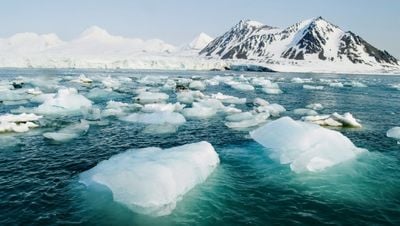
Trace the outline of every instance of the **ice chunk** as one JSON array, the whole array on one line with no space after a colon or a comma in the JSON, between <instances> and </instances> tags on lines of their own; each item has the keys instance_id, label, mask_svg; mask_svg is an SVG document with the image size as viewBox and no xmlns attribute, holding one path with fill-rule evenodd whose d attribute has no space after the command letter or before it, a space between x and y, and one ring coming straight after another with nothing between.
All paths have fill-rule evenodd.
<instances>
[{"instance_id":1,"label":"ice chunk","mask_svg":"<svg viewBox=\"0 0 400 226\"><path fill-rule=\"evenodd\" d=\"M192 103L196 100L199 100L205 98L205 95L199 91L194 91L187 90L179 92L175 95L177 96L177 100L180 102L188 104Z\"/></svg>"},{"instance_id":2,"label":"ice chunk","mask_svg":"<svg viewBox=\"0 0 400 226\"><path fill-rule=\"evenodd\" d=\"M254 89L255 88L251 85L246 83L235 82L231 81L233 82L230 82L227 84L231 86L231 88L241 91L253 91Z\"/></svg>"},{"instance_id":3,"label":"ice chunk","mask_svg":"<svg viewBox=\"0 0 400 226\"><path fill-rule=\"evenodd\" d=\"M399 145L400 143L400 127L394 127L390 129L389 129L386 134L387 137L396 139L398 142Z\"/></svg>"},{"instance_id":4,"label":"ice chunk","mask_svg":"<svg viewBox=\"0 0 400 226\"><path fill-rule=\"evenodd\" d=\"M290 164L290 168L297 173L308 171L314 172L321 171L325 169L354 158L359 154L367 150L356 147L349 139L338 132L321 127L317 125L299 121L295 121L289 117L284 117L267 124L251 132L250 135L253 139L271 151L270 157L278 161L282 164Z\"/></svg>"},{"instance_id":5,"label":"ice chunk","mask_svg":"<svg viewBox=\"0 0 400 226\"><path fill-rule=\"evenodd\" d=\"M292 112L297 115L302 115L302 116L306 115L310 116L310 115L312 116L317 115L319 114L315 111L310 109L304 108L300 108L296 109Z\"/></svg>"},{"instance_id":6,"label":"ice chunk","mask_svg":"<svg viewBox=\"0 0 400 226\"><path fill-rule=\"evenodd\" d=\"M263 87L262 90L264 92L268 94L279 94L283 93L282 90L278 89L280 88Z\"/></svg>"},{"instance_id":7,"label":"ice chunk","mask_svg":"<svg viewBox=\"0 0 400 226\"><path fill-rule=\"evenodd\" d=\"M239 120L239 118L231 118L232 121L230 122L226 122L225 125L230 128L233 129L239 130L257 126L258 125L265 122L269 117L270 116L269 113L257 113L259 114L252 115L248 118L245 117L248 115L242 115L243 119L244 120Z\"/></svg>"},{"instance_id":8,"label":"ice chunk","mask_svg":"<svg viewBox=\"0 0 400 226\"><path fill-rule=\"evenodd\" d=\"M311 122L322 126L345 127L351 127L360 128L362 127L360 123L358 123L356 119L350 113L346 113L343 115L341 115L335 112L336 113L334 113L330 115L324 115L306 116L301 119L304 121Z\"/></svg>"},{"instance_id":9,"label":"ice chunk","mask_svg":"<svg viewBox=\"0 0 400 226\"><path fill-rule=\"evenodd\" d=\"M286 109L281 105L275 103L273 104L266 105L264 106L260 106L256 108L256 111L259 112L268 112L271 116L276 117L277 117L282 113L286 111Z\"/></svg>"},{"instance_id":10,"label":"ice chunk","mask_svg":"<svg viewBox=\"0 0 400 226\"><path fill-rule=\"evenodd\" d=\"M44 103L37 107L36 112L43 114L53 114L68 113L80 111L82 107L90 108L92 106L92 102L85 97L79 94L75 88L67 88L63 89L60 89L56 95L52 98L50 97L43 102Z\"/></svg>"},{"instance_id":11,"label":"ice chunk","mask_svg":"<svg viewBox=\"0 0 400 226\"><path fill-rule=\"evenodd\" d=\"M249 112L243 112L241 113L233 114L228 116L225 118L227 121L231 121L235 122L240 121L251 119L255 116Z\"/></svg>"},{"instance_id":12,"label":"ice chunk","mask_svg":"<svg viewBox=\"0 0 400 226\"><path fill-rule=\"evenodd\" d=\"M219 157L210 143L203 141L204 142L194 143L162 150L156 147L134 150L130 150L114 156L99 163L93 168L80 174L80 182L84 184L89 188L99 186L106 186L112 194L113 200L127 207L133 211L142 214L156 216L169 215L175 208L177 203L186 193L197 185L204 182L219 164Z\"/></svg>"},{"instance_id":13,"label":"ice chunk","mask_svg":"<svg viewBox=\"0 0 400 226\"><path fill-rule=\"evenodd\" d=\"M173 103L166 103L168 104L160 103L155 103L151 104L145 104L141 110L141 111L146 112L156 112L165 111L169 112L180 111L186 106L179 103L171 104Z\"/></svg>"},{"instance_id":14,"label":"ice chunk","mask_svg":"<svg viewBox=\"0 0 400 226\"><path fill-rule=\"evenodd\" d=\"M208 118L214 116L217 112L218 111L214 108L204 106L196 102L194 103L192 108L184 108L182 111L183 115L185 115L185 117L192 118L201 119Z\"/></svg>"},{"instance_id":15,"label":"ice chunk","mask_svg":"<svg viewBox=\"0 0 400 226\"><path fill-rule=\"evenodd\" d=\"M134 122L146 124L169 124L178 125L183 124L186 122L185 118L182 114L174 112L156 112L152 113L133 113L124 117L119 118L124 121Z\"/></svg>"},{"instance_id":16,"label":"ice chunk","mask_svg":"<svg viewBox=\"0 0 400 226\"><path fill-rule=\"evenodd\" d=\"M329 83L330 88L331 87L334 87L341 88L345 86L340 82L331 82L333 83Z\"/></svg>"},{"instance_id":17,"label":"ice chunk","mask_svg":"<svg viewBox=\"0 0 400 226\"><path fill-rule=\"evenodd\" d=\"M334 120L339 122L343 124L344 126L351 127L356 127L360 128L362 127L360 123L359 124L355 118L354 118L352 114L348 112L341 115L335 112L331 116Z\"/></svg>"},{"instance_id":18,"label":"ice chunk","mask_svg":"<svg viewBox=\"0 0 400 226\"><path fill-rule=\"evenodd\" d=\"M87 132L89 128L89 125L87 121L83 120L82 119L80 123L73 124L66 127L56 132L47 132L43 134L44 137L48 139L54 140L60 142L64 142L69 141L78 137Z\"/></svg>"},{"instance_id":19,"label":"ice chunk","mask_svg":"<svg viewBox=\"0 0 400 226\"><path fill-rule=\"evenodd\" d=\"M358 88L364 88L368 86L366 85L365 84L358 81L350 81L352 82L345 83L345 86L357 87Z\"/></svg>"},{"instance_id":20,"label":"ice chunk","mask_svg":"<svg viewBox=\"0 0 400 226\"><path fill-rule=\"evenodd\" d=\"M118 89L121 85L120 81L117 81L119 80L113 78L110 76L107 77L102 80L102 84L107 88L114 89Z\"/></svg>"},{"instance_id":21,"label":"ice chunk","mask_svg":"<svg viewBox=\"0 0 400 226\"><path fill-rule=\"evenodd\" d=\"M316 90L321 90L325 87L321 86L317 86L307 85L303 85L303 89Z\"/></svg>"},{"instance_id":22,"label":"ice chunk","mask_svg":"<svg viewBox=\"0 0 400 226\"><path fill-rule=\"evenodd\" d=\"M16 133L28 132L30 128L35 128L39 126L39 125L34 122L37 121L43 116L39 116L32 113L30 114L23 113L18 115L10 114L0 115L0 133L9 132L18 132Z\"/></svg>"},{"instance_id":23,"label":"ice chunk","mask_svg":"<svg viewBox=\"0 0 400 226\"><path fill-rule=\"evenodd\" d=\"M246 103L246 98L240 98L233 96L225 95L219 92L216 94L212 94L211 97L215 99L219 100L223 103L232 104L242 104Z\"/></svg>"},{"instance_id":24,"label":"ice chunk","mask_svg":"<svg viewBox=\"0 0 400 226\"><path fill-rule=\"evenodd\" d=\"M198 80L190 82L189 87L191 89L200 90L204 90L206 88L206 84L204 82L200 81L196 81Z\"/></svg>"},{"instance_id":25,"label":"ice chunk","mask_svg":"<svg viewBox=\"0 0 400 226\"><path fill-rule=\"evenodd\" d=\"M314 103L307 105L306 108L314 110L321 110L323 109L323 105L319 103Z\"/></svg>"},{"instance_id":26,"label":"ice chunk","mask_svg":"<svg viewBox=\"0 0 400 226\"><path fill-rule=\"evenodd\" d=\"M167 100L169 97L168 95L164 93L154 92L140 92L139 95L134 98L134 100L142 104L157 103L163 102Z\"/></svg>"},{"instance_id":27,"label":"ice chunk","mask_svg":"<svg viewBox=\"0 0 400 226\"><path fill-rule=\"evenodd\" d=\"M257 106L264 106L269 105L269 102L261 98L257 98L259 97L255 98L253 101L253 104Z\"/></svg>"}]
</instances>

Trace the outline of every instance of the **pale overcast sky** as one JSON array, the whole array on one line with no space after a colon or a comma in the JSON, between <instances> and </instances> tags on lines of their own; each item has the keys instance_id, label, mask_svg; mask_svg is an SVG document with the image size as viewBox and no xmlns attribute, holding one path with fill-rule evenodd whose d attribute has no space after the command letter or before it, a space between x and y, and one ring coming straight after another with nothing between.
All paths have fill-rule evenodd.
<instances>
[{"instance_id":1,"label":"pale overcast sky","mask_svg":"<svg viewBox=\"0 0 400 226\"><path fill-rule=\"evenodd\" d=\"M214 37L223 33L241 19L253 19L272 26L285 27L304 19L320 16L346 30L350 30L358 34L376 47L387 50L398 58L400 57L400 1L396 0L267 0L204 0L198 1L190 0L53 0L0 0L0 37L7 37L19 32L55 33L65 40L72 39L89 26L96 25L105 29L112 34L146 39L157 38L176 45L190 41L200 32L204 32Z\"/></svg>"}]
</instances>

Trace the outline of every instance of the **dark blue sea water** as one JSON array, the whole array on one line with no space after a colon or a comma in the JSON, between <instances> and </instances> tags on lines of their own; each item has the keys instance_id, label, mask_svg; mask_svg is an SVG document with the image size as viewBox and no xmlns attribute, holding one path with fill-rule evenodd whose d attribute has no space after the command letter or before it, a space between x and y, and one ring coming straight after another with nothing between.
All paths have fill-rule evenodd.
<instances>
[{"instance_id":1,"label":"dark blue sea water","mask_svg":"<svg viewBox=\"0 0 400 226\"><path fill-rule=\"evenodd\" d=\"M54 92L61 86L77 88L81 94L86 94L95 86L101 87L100 82L88 87L69 81L83 73L90 78L99 78L108 76L132 78L132 82L125 82L119 90L110 95L93 98L95 105L102 109L110 99L126 102L133 101L136 79L145 76L189 77L234 76L266 76L277 82L284 93L277 95L264 94L259 88L250 92L237 91L223 84L208 87L202 92L206 94L219 92L249 99L249 104L237 107L247 110L252 108L251 100L257 96L282 105L289 111L283 114L298 119L291 111L315 102L322 103L325 107L320 113L350 112L361 121L363 129L338 129L357 146L370 150L358 158L317 173L295 173L287 166L271 160L263 147L249 138L248 132L231 130L224 125L222 115L202 120L189 120L173 134L149 134L143 132L143 125L124 122L114 118L107 118L96 124L91 124L89 131L78 138L66 143L53 142L44 138L43 133L79 120L83 116L66 116L43 119L41 127L22 134L0 134L0 225L67 225L72 224L95 225L267 225L288 224L310 225L333 224L356 225L400 225L400 147L395 140L386 137L386 131L395 126L400 126L400 91L391 86L400 83L400 76L329 74L257 73L238 72L228 75L224 72L163 71L37 70L22 70L2 69L0 73L0 81L5 84L20 76L25 80L36 80L41 82L30 82L27 86L39 86L43 92ZM93 167L99 162L128 149L155 146L165 148L204 140L210 142L219 154L221 164L207 180L188 192L169 216L153 217L136 214L120 204L113 202L111 193L91 193L79 181L79 174ZM369 86L364 88L346 86L341 88L327 86L320 78L337 80L342 82L359 81ZM293 77L312 78L312 85L324 85L324 90L304 90L301 85L290 82ZM39 104L28 102L24 103L0 104L0 114L8 113L20 107L32 108ZM168 91L170 102L175 102L174 91Z\"/></svg>"}]
</instances>

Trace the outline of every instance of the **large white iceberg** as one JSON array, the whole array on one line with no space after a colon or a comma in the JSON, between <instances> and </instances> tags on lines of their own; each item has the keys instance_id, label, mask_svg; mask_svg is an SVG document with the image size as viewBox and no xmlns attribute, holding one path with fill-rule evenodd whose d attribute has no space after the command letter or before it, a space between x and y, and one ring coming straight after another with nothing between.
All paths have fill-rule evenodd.
<instances>
[{"instance_id":1,"label":"large white iceberg","mask_svg":"<svg viewBox=\"0 0 400 226\"><path fill-rule=\"evenodd\" d=\"M271 151L271 158L277 160L282 164L290 164L290 167L293 171L298 173L306 171L316 172L354 158L359 154L367 150L355 146L347 137L336 131L330 130L314 124L294 120L289 117L284 117L267 124L251 132L250 135L253 139Z\"/></svg>"},{"instance_id":2,"label":"large white iceberg","mask_svg":"<svg viewBox=\"0 0 400 226\"><path fill-rule=\"evenodd\" d=\"M113 200L127 207L133 211L142 214L156 216L169 215L175 208L177 203L186 193L197 185L205 181L219 164L219 158L213 147L210 143L204 141L202 142L189 144L162 150L164 149L154 147L141 149L131 150L116 155L107 160L101 162L93 168L80 174L80 182L89 187L94 186L105 186L112 192Z\"/></svg>"}]
</instances>

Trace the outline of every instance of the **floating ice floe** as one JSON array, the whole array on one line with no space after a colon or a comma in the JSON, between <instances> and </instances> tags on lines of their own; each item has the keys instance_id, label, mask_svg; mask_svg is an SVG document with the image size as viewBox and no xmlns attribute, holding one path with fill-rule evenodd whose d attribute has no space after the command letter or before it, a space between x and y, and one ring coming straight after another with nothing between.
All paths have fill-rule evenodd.
<instances>
[{"instance_id":1,"label":"floating ice floe","mask_svg":"<svg viewBox=\"0 0 400 226\"><path fill-rule=\"evenodd\" d=\"M314 90L321 90L325 87L322 86L318 86L308 85L303 85L303 89Z\"/></svg>"},{"instance_id":2,"label":"floating ice floe","mask_svg":"<svg viewBox=\"0 0 400 226\"><path fill-rule=\"evenodd\" d=\"M182 103L189 104L194 103L192 102L200 100L206 97L205 96L205 95L199 91L183 90L185 91L181 91L176 94L177 100Z\"/></svg>"},{"instance_id":3,"label":"floating ice floe","mask_svg":"<svg viewBox=\"0 0 400 226\"><path fill-rule=\"evenodd\" d=\"M386 134L387 137L396 139L398 144L400 144L400 127L394 127L390 129L389 129Z\"/></svg>"},{"instance_id":4,"label":"floating ice floe","mask_svg":"<svg viewBox=\"0 0 400 226\"><path fill-rule=\"evenodd\" d=\"M213 94L212 93L211 98L219 100L223 103L230 104L245 104L246 102L246 98L240 98L233 96L225 95L219 92L217 94Z\"/></svg>"},{"instance_id":5,"label":"floating ice floe","mask_svg":"<svg viewBox=\"0 0 400 226\"><path fill-rule=\"evenodd\" d=\"M341 115L335 112L336 113L334 113L330 115L324 115L306 116L301 119L304 121L309 122L323 126L342 127L348 127L361 128L362 126L353 116L352 114L348 112Z\"/></svg>"},{"instance_id":6,"label":"floating ice floe","mask_svg":"<svg viewBox=\"0 0 400 226\"><path fill-rule=\"evenodd\" d=\"M133 99L136 101L142 104L158 103L166 101L169 97L167 94L158 92L149 92L145 91L147 92L141 92Z\"/></svg>"},{"instance_id":7,"label":"floating ice floe","mask_svg":"<svg viewBox=\"0 0 400 226\"><path fill-rule=\"evenodd\" d=\"M348 82L343 85L353 87L360 88L364 88L368 86L366 85L365 84L358 81L350 81L352 82Z\"/></svg>"},{"instance_id":8,"label":"floating ice floe","mask_svg":"<svg viewBox=\"0 0 400 226\"><path fill-rule=\"evenodd\" d=\"M107 88L114 89L118 89L121 85L120 81L116 79L111 77L112 76L109 76L105 78L101 81L103 85Z\"/></svg>"},{"instance_id":9,"label":"floating ice floe","mask_svg":"<svg viewBox=\"0 0 400 226\"><path fill-rule=\"evenodd\" d=\"M271 116L276 117L281 116L279 115L287 110L281 105L274 103L275 104L271 104L257 107L255 109L256 112L268 112Z\"/></svg>"},{"instance_id":10,"label":"floating ice floe","mask_svg":"<svg viewBox=\"0 0 400 226\"><path fill-rule=\"evenodd\" d=\"M305 108L299 108L294 110L293 109L293 113L296 115L300 115L303 116L307 115L308 116L314 116L319 114L314 110Z\"/></svg>"},{"instance_id":11,"label":"floating ice floe","mask_svg":"<svg viewBox=\"0 0 400 226\"><path fill-rule=\"evenodd\" d=\"M292 83L302 84L306 82L310 82L312 80L310 79L304 79L297 77L293 78L291 80Z\"/></svg>"},{"instance_id":12,"label":"floating ice floe","mask_svg":"<svg viewBox=\"0 0 400 226\"><path fill-rule=\"evenodd\" d=\"M16 133L28 132L30 128L35 128L39 126L36 122L43 117L32 113L29 114L23 113L18 115L12 114L10 114L0 115L0 133L9 132L18 132Z\"/></svg>"},{"instance_id":13,"label":"floating ice floe","mask_svg":"<svg viewBox=\"0 0 400 226\"><path fill-rule=\"evenodd\" d=\"M167 124L180 125L185 123L186 122L185 118L182 114L175 112L155 112L151 113L133 113L126 116L119 118L124 121L140 123L147 124Z\"/></svg>"},{"instance_id":14,"label":"floating ice floe","mask_svg":"<svg viewBox=\"0 0 400 226\"><path fill-rule=\"evenodd\" d=\"M89 99L77 93L79 92L74 88L67 88L63 89L60 89L56 95L47 99L40 105L34 111L41 114L59 114L66 113L79 112L82 107L90 108L92 106L92 102Z\"/></svg>"},{"instance_id":15,"label":"floating ice floe","mask_svg":"<svg viewBox=\"0 0 400 226\"><path fill-rule=\"evenodd\" d=\"M94 81L93 80L85 76L87 75L84 74L79 74L81 75L77 78L79 79L72 80L75 82L85 84L90 84Z\"/></svg>"},{"instance_id":16,"label":"floating ice floe","mask_svg":"<svg viewBox=\"0 0 400 226\"><path fill-rule=\"evenodd\" d=\"M203 142L188 144L167 149L163 149L154 147L141 149L131 150L113 156L109 159L99 163L93 168L80 174L80 182L84 184L89 188L100 186L101 187L107 187L112 194L113 200L140 214L156 216L161 216L170 214L175 208L178 201L182 199L185 194L199 184L203 183L219 164L219 157L210 143L203 141Z\"/></svg>"},{"instance_id":17,"label":"floating ice floe","mask_svg":"<svg viewBox=\"0 0 400 226\"><path fill-rule=\"evenodd\" d=\"M270 115L266 112L264 113L250 114L252 113L248 114L250 112L243 112L245 113L240 113L229 116L225 119L229 121L225 123L226 126L232 129L240 130L249 128L257 126L263 123L268 119Z\"/></svg>"},{"instance_id":18,"label":"floating ice floe","mask_svg":"<svg viewBox=\"0 0 400 226\"><path fill-rule=\"evenodd\" d=\"M194 102L191 108L184 108L182 111L183 115L186 117L190 118L201 119L208 118L214 116L217 112L218 111L214 108L205 106L197 102Z\"/></svg>"},{"instance_id":19,"label":"floating ice floe","mask_svg":"<svg viewBox=\"0 0 400 226\"><path fill-rule=\"evenodd\" d=\"M331 87L334 87L341 88L345 86L340 82L331 82L333 83L329 83L330 88Z\"/></svg>"},{"instance_id":20,"label":"floating ice floe","mask_svg":"<svg viewBox=\"0 0 400 226\"><path fill-rule=\"evenodd\" d=\"M242 83L233 81L227 83L227 84L232 87L231 88L241 91L253 91L254 89L255 88L251 85L246 83Z\"/></svg>"},{"instance_id":21,"label":"floating ice floe","mask_svg":"<svg viewBox=\"0 0 400 226\"><path fill-rule=\"evenodd\" d=\"M268 82L270 83L263 84L262 87L262 91L268 94L279 94L283 93L281 89L280 91L279 85L276 83Z\"/></svg>"},{"instance_id":22,"label":"floating ice floe","mask_svg":"<svg viewBox=\"0 0 400 226\"><path fill-rule=\"evenodd\" d=\"M204 90L206 88L206 84L204 82L195 80L195 81L190 82L189 87L190 89L199 90Z\"/></svg>"},{"instance_id":23,"label":"floating ice floe","mask_svg":"<svg viewBox=\"0 0 400 226\"><path fill-rule=\"evenodd\" d=\"M153 112L167 111L168 112L180 111L186 106L183 104L178 103L171 104L173 103L159 103L147 104L142 107L141 111L144 112L148 113Z\"/></svg>"},{"instance_id":24,"label":"floating ice floe","mask_svg":"<svg viewBox=\"0 0 400 226\"><path fill-rule=\"evenodd\" d=\"M43 94L43 92L38 88L29 88L31 89L27 89L26 92L28 94L34 95L35 96Z\"/></svg>"},{"instance_id":25,"label":"floating ice floe","mask_svg":"<svg viewBox=\"0 0 400 226\"><path fill-rule=\"evenodd\" d=\"M89 127L89 123L85 120L81 120L81 122L79 123L73 124L66 127L56 132L47 132L43 134L44 137L48 139L60 142L66 142L75 139L84 134L88 131Z\"/></svg>"},{"instance_id":26,"label":"floating ice floe","mask_svg":"<svg viewBox=\"0 0 400 226\"><path fill-rule=\"evenodd\" d=\"M322 104L318 103L311 103L313 104L309 104L305 107L309 109L316 110L316 111L318 110L322 110L324 108Z\"/></svg>"},{"instance_id":27,"label":"floating ice floe","mask_svg":"<svg viewBox=\"0 0 400 226\"><path fill-rule=\"evenodd\" d=\"M255 98L253 101L253 104L257 106L264 106L269 105L269 102L261 98L257 98L259 97Z\"/></svg>"},{"instance_id":28,"label":"floating ice floe","mask_svg":"<svg viewBox=\"0 0 400 226\"><path fill-rule=\"evenodd\" d=\"M358 148L346 137L339 132L327 129L314 124L299 121L295 121L289 117L284 117L267 124L251 132L250 135L254 140L261 144L269 150L271 158L278 161L282 164L289 164L292 171L299 173L308 171L315 172L321 171L327 168L349 160L353 159L358 155L366 151L366 149Z\"/></svg>"}]
</instances>

